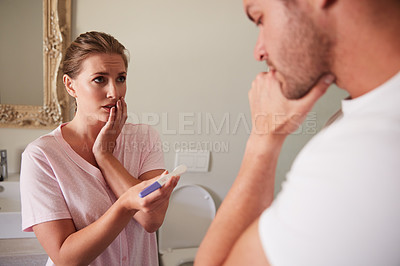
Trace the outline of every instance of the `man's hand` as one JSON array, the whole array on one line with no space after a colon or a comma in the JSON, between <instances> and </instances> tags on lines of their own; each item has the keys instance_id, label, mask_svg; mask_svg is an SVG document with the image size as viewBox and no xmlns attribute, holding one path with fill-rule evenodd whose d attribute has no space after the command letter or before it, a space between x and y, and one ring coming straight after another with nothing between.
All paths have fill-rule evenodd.
<instances>
[{"instance_id":1,"label":"man's hand","mask_svg":"<svg viewBox=\"0 0 400 266\"><path fill-rule=\"evenodd\" d=\"M276 71L271 71L268 73L263 72L257 75L256 79L253 81L251 90L249 92L249 97L252 119L252 134L263 135L281 136L285 137L295 131L301 124L304 120L307 114L312 108L314 104L325 92L334 79L332 75L323 76L310 91L307 95L300 99L294 100L287 99L281 92L281 84L276 77Z\"/></svg>"},{"instance_id":2,"label":"man's hand","mask_svg":"<svg viewBox=\"0 0 400 266\"><path fill-rule=\"evenodd\" d=\"M199 248L196 258L196 265L222 265L227 258L231 256L229 263L243 264L242 261L250 261L265 262L265 256L261 247L254 247L261 244L258 238L255 222L263 211L272 203L274 188L276 168L280 152L286 136L296 130L302 122L316 101L321 97L332 82L333 78L322 77L318 82L304 98L296 100L290 100L284 97L281 91L281 85L273 71L269 73L260 73L253 83L249 95L253 126L251 134L247 143L245 153L239 173L235 181L220 207L217 214Z\"/></svg>"}]
</instances>

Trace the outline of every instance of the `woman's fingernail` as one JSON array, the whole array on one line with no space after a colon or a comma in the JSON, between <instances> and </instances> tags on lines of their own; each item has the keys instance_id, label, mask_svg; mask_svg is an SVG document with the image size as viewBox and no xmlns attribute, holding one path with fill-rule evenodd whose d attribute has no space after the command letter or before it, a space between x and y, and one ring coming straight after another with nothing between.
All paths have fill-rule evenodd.
<instances>
[{"instance_id":1,"label":"woman's fingernail","mask_svg":"<svg viewBox=\"0 0 400 266\"><path fill-rule=\"evenodd\" d=\"M331 74L330 74L326 76L325 75L324 82L329 85L332 84L335 79L335 77Z\"/></svg>"}]
</instances>

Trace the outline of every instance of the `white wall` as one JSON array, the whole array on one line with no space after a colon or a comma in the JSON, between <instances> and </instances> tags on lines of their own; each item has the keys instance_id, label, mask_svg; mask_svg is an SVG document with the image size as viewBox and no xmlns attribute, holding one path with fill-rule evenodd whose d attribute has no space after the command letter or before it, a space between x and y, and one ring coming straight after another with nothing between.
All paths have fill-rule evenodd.
<instances>
[{"instance_id":1,"label":"white wall","mask_svg":"<svg viewBox=\"0 0 400 266\"><path fill-rule=\"evenodd\" d=\"M243 10L241 1L221 0L217 1L171 0L136 1L120 0L111 1L99 0L89 0L81 1L73 0L72 38L83 32L94 30L110 33L126 46L131 55L128 77L128 93L126 97L130 116L129 120L145 122L149 116L156 120L150 121L159 132L164 143L167 169L172 169L174 165L174 148L190 143L196 145L212 144L216 149L212 151L210 172L201 174L187 173L182 177L181 183L194 183L203 185L211 192L219 205L231 186L239 169L248 133L244 121L250 126L250 116L247 93L256 74L264 69L266 65L256 62L253 58L253 49L257 35L257 29L247 18ZM294 158L303 145L340 105L339 99L346 94L332 87L314 109L315 117L310 117L308 126L294 136L290 136L284 146L278 165L276 191L280 190L280 185ZM7 148L12 156L9 170L18 170L18 150L43 132L35 130L0 129L0 148ZM211 123L207 123L206 116L211 117L218 128L222 126L221 132L215 132ZM218 150L219 145L229 145L226 151ZM169 134L170 130L176 130L177 134ZM234 127L239 120L239 128ZM207 125L211 127L207 133Z\"/></svg>"},{"instance_id":2,"label":"white wall","mask_svg":"<svg viewBox=\"0 0 400 266\"><path fill-rule=\"evenodd\" d=\"M42 17L43 9L42 0L1 0L0 3L0 97L0 104L9 104L43 105L43 59L42 55L43 45L43 33L42 28L43 21Z\"/></svg>"}]
</instances>

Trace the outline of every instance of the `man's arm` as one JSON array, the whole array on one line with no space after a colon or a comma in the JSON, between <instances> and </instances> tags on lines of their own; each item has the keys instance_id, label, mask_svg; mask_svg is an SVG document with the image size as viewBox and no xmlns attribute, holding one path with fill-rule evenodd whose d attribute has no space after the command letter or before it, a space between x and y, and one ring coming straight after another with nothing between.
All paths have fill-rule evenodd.
<instances>
[{"instance_id":1,"label":"man's arm","mask_svg":"<svg viewBox=\"0 0 400 266\"><path fill-rule=\"evenodd\" d=\"M252 118L252 131L247 144L242 164L238 175L231 189L222 204L200 247L195 261L196 265L222 265L229 256L233 258L240 256L256 259L261 261L265 260L265 255L261 258L256 249L250 249L245 247L252 241L257 245L258 230L255 225L249 227L272 202L275 178L275 171L279 155L286 136L296 130L302 122L316 101L323 95L334 79L321 79L307 95L299 100L288 100L282 95L280 82L276 79L275 72L260 73L252 85L249 96ZM237 254L242 247L247 249Z\"/></svg>"},{"instance_id":2,"label":"man's arm","mask_svg":"<svg viewBox=\"0 0 400 266\"><path fill-rule=\"evenodd\" d=\"M236 242L241 235L273 201L273 195L275 178L275 171L278 158L282 145L283 139L275 141L255 135L251 135L247 143L245 154L238 176L228 194L224 200L199 249L196 259L196 265L221 265L228 255Z\"/></svg>"},{"instance_id":3,"label":"man's arm","mask_svg":"<svg viewBox=\"0 0 400 266\"><path fill-rule=\"evenodd\" d=\"M259 219L258 219L250 225L244 232L237 241L225 262L224 265L235 266L249 265L256 266L266 266L270 265L262 246L261 240L258 233Z\"/></svg>"}]
</instances>

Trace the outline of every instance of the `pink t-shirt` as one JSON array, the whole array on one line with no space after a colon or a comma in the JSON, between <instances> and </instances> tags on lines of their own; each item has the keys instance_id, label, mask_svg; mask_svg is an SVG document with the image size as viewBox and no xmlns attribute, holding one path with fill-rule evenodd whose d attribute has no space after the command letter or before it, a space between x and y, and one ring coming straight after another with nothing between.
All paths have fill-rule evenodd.
<instances>
[{"instance_id":1,"label":"pink t-shirt","mask_svg":"<svg viewBox=\"0 0 400 266\"><path fill-rule=\"evenodd\" d=\"M32 226L44 222L62 219L72 219L77 230L80 230L100 218L117 199L103 177L101 171L78 155L62 137L61 128L64 124L50 133L39 138L27 146L22 156L21 177L22 227L23 231L32 231ZM127 123L117 140L114 155L135 178L148 171L158 169L164 169L164 162L160 139L158 133L148 125L136 125ZM94 260L91 265L158 265L158 253L155 233L147 233L141 225L132 219L125 228L103 253ZM47 265L54 265L49 257Z\"/></svg>"}]
</instances>

